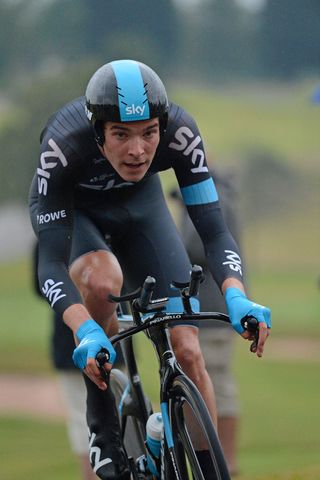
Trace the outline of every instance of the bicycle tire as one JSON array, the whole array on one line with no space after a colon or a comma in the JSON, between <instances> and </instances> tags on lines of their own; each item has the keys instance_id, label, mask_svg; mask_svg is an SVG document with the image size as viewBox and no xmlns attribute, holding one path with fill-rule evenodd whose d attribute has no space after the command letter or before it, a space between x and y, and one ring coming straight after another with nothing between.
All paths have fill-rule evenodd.
<instances>
[{"instance_id":1,"label":"bicycle tire","mask_svg":"<svg viewBox=\"0 0 320 480\"><path fill-rule=\"evenodd\" d=\"M139 419L132 414L130 414L130 403L132 400L129 393L125 393L129 382L127 376L120 370L116 369L112 369L110 377L110 385L115 396L117 408L119 415L120 425L122 429L125 421L125 427L123 433L123 441L128 457L133 457L134 461L140 456L146 453L144 441L145 441L146 432L145 427ZM124 398L126 404L123 410L120 413L119 405Z\"/></svg>"},{"instance_id":2,"label":"bicycle tire","mask_svg":"<svg viewBox=\"0 0 320 480\"><path fill-rule=\"evenodd\" d=\"M208 476L205 477L199 465L187 423L186 414L186 405L198 427L198 432L202 435L201 439L206 445L204 449L209 451L211 465L210 472L210 480L231 480L219 440L206 405L198 390L188 377L183 375L179 375L173 379L170 390L169 413L174 443L174 452L180 476L185 480L207 480ZM195 423L192 427L193 434L195 430Z\"/></svg>"}]
</instances>

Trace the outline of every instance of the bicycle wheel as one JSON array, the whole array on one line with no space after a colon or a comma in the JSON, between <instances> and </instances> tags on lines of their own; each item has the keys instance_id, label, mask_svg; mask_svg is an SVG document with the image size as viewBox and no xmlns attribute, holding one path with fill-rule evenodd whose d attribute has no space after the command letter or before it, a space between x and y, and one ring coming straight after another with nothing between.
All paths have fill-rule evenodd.
<instances>
[{"instance_id":1,"label":"bicycle wheel","mask_svg":"<svg viewBox=\"0 0 320 480\"><path fill-rule=\"evenodd\" d=\"M110 385L115 396L117 408L119 414L120 424L122 431L123 439L128 457L132 457L136 460L141 455L145 454L145 447L144 443L146 436L145 426L138 417L138 410L128 388L129 382L127 376L121 371L117 369L112 369L110 377ZM151 406L146 398L146 400L149 409Z\"/></svg>"},{"instance_id":2,"label":"bicycle wheel","mask_svg":"<svg viewBox=\"0 0 320 480\"><path fill-rule=\"evenodd\" d=\"M172 430L174 445L174 452L180 476L185 480L191 479L196 480L230 480L228 470L219 441L208 410L198 390L188 377L180 375L174 379L170 390L169 413ZM205 463L203 463L203 457L205 457ZM205 465L204 469L199 465Z\"/></svg>"}]
</instances>

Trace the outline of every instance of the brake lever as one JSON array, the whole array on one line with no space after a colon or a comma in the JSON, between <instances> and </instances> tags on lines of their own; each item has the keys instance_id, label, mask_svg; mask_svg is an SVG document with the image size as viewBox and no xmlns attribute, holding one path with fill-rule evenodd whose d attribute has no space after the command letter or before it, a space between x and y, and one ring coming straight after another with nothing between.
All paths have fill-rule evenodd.
<instances>
[{"instance_id":1,"label":"brake lever","mask_svg":"<svg viewBox=\"0 0 320 480\"><path fill-rule=\"evenodd\" d=\"M117 303L134 300L134 299L138 298L141 292L142 288L140 286L139 288L132 292L131 293L119 296L117 296L110 294L108 295L108 299L110 302Z\"/></svg>"}]
</instances>

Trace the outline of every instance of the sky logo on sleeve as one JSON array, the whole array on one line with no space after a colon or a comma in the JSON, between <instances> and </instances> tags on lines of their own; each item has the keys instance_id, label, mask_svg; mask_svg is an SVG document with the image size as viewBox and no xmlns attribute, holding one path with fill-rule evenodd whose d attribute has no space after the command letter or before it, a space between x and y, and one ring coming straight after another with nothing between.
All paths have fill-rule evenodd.
<instances>
[{"instance_id":1,"label":"sky logo on sleeve","mask_svg":"<svg viewBox=\"0 0 320 480\"><path fill-rule=\"evenodd\" d=\"M37 170L38 178L38 190L39 194L47 195L48 185L48 181L51 176L50 170L54 169L58 164L58 159L64 168L68 165L68 163L65 156L60 148L54 140L50 137L48 144L51 149L42 153L40 157L40 166Z\"/></svg>"},{"instance_id":2,"label":"sky logo on sleeve","mask_svg":"<svg viewBox=\"0 0 320 480\"><path fill-rule=\"evenodd\" d=\"M62 283L64 282L59 282L55 283L53 279L47 279L44 283L44 285L42 289L43 294L47 297L52 308L54 306L57 301L64 297L66 297L66 294L62 293L62 289L59 287L64 284Z\"/></svg>"},{"instance_id":3,"label":"sky logo on sleeve","mask_svg":"<svg viewBox=\"0 0 320 480\"><path fill-rule=\"evenodd\" d=\"M234 271L239 273L242 277L242 264L240 256L235 252L230 250L225 250L223 251L227 254L226 257L227 261L223 262L223 265L228 265L230 269Z\"/></svg>"}]
</instances>

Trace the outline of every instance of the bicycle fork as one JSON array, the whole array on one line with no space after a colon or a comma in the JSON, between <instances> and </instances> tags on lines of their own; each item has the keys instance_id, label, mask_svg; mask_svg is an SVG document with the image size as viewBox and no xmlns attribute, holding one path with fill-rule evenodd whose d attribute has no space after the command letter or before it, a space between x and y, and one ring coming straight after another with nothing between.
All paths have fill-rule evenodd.
<instances>
[{"instance_id":1,"label":"bicycle fork","mask_svg":"<svg viewBox=\"0 0 320 480\"><path fill-rule=\"evenodd\" d=\"M170 420L168 402L169 398L168 385L172 383L172 378L182 373L181 369L178 365L170 344L167 330L153 332L150 328L148 335L155 347L158 357L160 365L160 375L161 379L160 396L160 405L163 423L163 435L161 443L160 460L160 479L163 480L185 480L184 479L179 470L175 455L174 442ZM172 475L168 476L167 468L169 468ZM169 455L169 462L167 456L167 455Z\"/></svg>"},{"instance_id":2,"label":"bicycle fork","mask_svg":"<svg viewBox=\"0 0 320 480\"><path fill-rule=\"evenodd\" d=\"M166 470L166 466L168 462L166 455L166 451L168 452L172 469L172 473L174 474L174 480L180 480L184 480L180 474L178 469L174 451L174 442L170 422L169 420L168 403L164 401L161 405L161 409L164 426L163 442L162 440L161 445L161 459L160 466L161 464L160 479L163 480L169 480ZM173 480L171 477L170 480Z\"/></svg>"}]
</instances>

